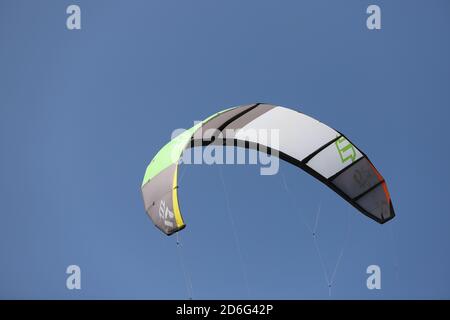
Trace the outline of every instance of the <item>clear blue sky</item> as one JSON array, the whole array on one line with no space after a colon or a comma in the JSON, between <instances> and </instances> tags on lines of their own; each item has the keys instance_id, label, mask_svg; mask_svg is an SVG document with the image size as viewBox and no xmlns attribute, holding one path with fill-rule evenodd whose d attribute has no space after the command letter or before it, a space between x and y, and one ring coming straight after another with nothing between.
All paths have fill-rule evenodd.
<instances>
[{"instance_id":1,"label":"clear blue sky","mask_svg":"<svg viewBox=\"0 0 450 320\"><path fill-rule=\"evenodd\" d=\"M363 216L306 173L284 163L278 176L261 177L256 166L186 166L179 192L181 208L188 226L180 233L185 267L192 281L193 298L450 298L449 168L448 125L450 114L450 5L448 1L210 1L0 1L0 298L99 298L186 299L188 295L174 237L165 236L154 227L144 211L139 187L147 164L176 128L185 128L219 110L239 104L268 102L298 109L343 132L367 153L388 181L397 217L382 227ZM374 3L382 8L382 31L368 31L365 25L367 5ZM65 26L67 5L79 4L82 11L82 31L68 31ZM68 291L65 286L67 265L78 264L82 271L82 290ZM375 263L382 269L382 290L366 289L366 268ZM314 226L318 206L322 207L317 226L317 250L307 225ZM326 278L334 278L330 296ZM291 193L284 188L283 175ZM222 170L225 188L219 179Z\"/></svg>"}]
</instances>

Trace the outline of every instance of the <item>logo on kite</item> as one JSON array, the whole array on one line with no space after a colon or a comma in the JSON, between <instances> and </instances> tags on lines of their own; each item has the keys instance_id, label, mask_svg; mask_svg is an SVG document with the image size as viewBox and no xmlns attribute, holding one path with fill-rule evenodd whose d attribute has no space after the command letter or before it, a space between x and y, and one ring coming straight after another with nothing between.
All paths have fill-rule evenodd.
<instances>
[{"instance_id":1,"label":"logo on kite","mask_svg":"<svg viewBox=\"0 0 450 320\"><path fill-rule=\"evenodd\" d=\"M174 214L169 208L166 204L164 200L162 200L160 201L159 212L159 216L161 220L163 220L165 225L169 227L174 227L173 221L174 217Z\"/></svg>"},{"instance_id":2,"label":"logo on kite","mask_svg":"<svg viewBox=\"0 0 450 320\"><path fill-rule=\"evenodd\" d=\"M338 151L342 163L348 162L346 161L351 160L351 162L355 161L356 156L356 152L354 146L344 137L342 137L335 141L335 144Z\"/></svg>"}]
</instances>

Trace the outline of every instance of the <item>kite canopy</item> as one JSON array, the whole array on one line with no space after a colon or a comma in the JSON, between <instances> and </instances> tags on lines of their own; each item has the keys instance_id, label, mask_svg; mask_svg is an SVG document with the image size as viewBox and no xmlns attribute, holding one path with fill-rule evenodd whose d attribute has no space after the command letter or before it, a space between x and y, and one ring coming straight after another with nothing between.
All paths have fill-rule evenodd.
<instances>
[{"instance_id":1,"label":"kite canopy","mask_svg":"<svg viewBox=\"0 0 450 320\"><path fill-rule=\"evenodd\" d=\"M179 162L185 149L198 145L220 144L224 143L216 138L220 135L225 136L226 141L233 141L234 145L252 148L278 155L278 157L304 170L328 186L362 213L379 223L384 223L395 216L392 204L385 180L364 153L355 146L341 133L314 119L299 112L284 107L265 104L253 104L228 109L215 114L180 134L164 146L156 155L148 166L141 187L146 212L158 228L168 235L183 229L185 224L179 208L177 175ZM248 135L249 130L279 130L279 139L276 144L266 135Z\"/></svg>"}]
</instances>

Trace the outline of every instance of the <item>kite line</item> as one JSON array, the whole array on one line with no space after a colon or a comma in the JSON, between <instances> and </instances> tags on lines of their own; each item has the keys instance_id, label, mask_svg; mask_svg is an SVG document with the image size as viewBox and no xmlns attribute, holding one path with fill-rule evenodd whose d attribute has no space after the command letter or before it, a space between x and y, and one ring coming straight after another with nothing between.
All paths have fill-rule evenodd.
<instances>
[{"instance_id":1,"label":"kite line","mask_svg":"<svg viewBox=\"0 0 450 320\"><path fill-rule=\"evenodd\" d=\"M182 247L180 237L178 231L176 234L176 239L177 251L183 275L185 282L188 299L191 300L193 299L193 287L190 275L185 265L182 252Z\"/></svg>"},{"instance_id":2,"label":"kite line","mask_svg":"<svg viewBox=\"0 0 450 320\"><path fill-rule=\"evenodd\" d=\"M318 236L317 229L318 231L320 212L321 214L321 203L320 201L314 220L314 227L311 227L307 220L304 217L302 211L299 212L300 217L304 225L311 235L312 239L324 276L326 283L328 287L328 293L331 298L331 289L333 284L341 261L344 255L345 249L348 243L350 236L350 215L347 209L347 221L346 234L343 245L340 250L339 255L331 273L328 272L326 265L326 261L323 256L319 245L317 240ZM294 208L298 207L296 203L295 198L287 184L287 182L283 172L280 172L283 184L290 199Z\"/></svg>"},{"instance_id":3,"label":"kite line","mask_svg":"<svg viewBox=\"0 0 450 320\"><path fill-rule=\"evenodd\" d=\"M229 200L229 196L227 190L221 166L219 164L219 176L221 180L224 192L224 195L226 203L226 208L227 214L229 218L233 233L235 244L239 258L242 268L242 272L246 288L248 298L250 298L250 291L248 278L247 269L243 258L241 246L239 237L234 219L232 214Z\"/></svg>"}]
</instances>

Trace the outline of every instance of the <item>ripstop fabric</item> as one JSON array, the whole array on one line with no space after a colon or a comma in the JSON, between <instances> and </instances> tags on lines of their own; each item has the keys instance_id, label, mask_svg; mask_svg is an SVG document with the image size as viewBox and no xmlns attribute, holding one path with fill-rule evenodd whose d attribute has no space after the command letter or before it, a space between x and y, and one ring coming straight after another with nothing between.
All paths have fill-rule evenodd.
<instances>
[{"instance_id":1,"label":"ripstop fabric","mask_svg":"<svg viewBox=\"0 0 450 320\"><path fill-rule=\"evenodd\" d=\"M379 223L384 223L392 219L395 215L391 199L385 180L366 155L353 144L341 133L313 118L288 108L268 104L259 103L251 105L245 105L232 108L219 112L198 123L170 141L158 152L148 166L141 187L145 209L155 225L168 236L184 228L185 224L179 208L178 197L178 164L185 149L195 146L205 146L211 144L220 144L225 141L249 148L253 148L273 154L304 170L333 190L362 213ZM256 135L251 133L278 130L280 139L273 139L267 134Z\"/></svg>"}]
</instances>

